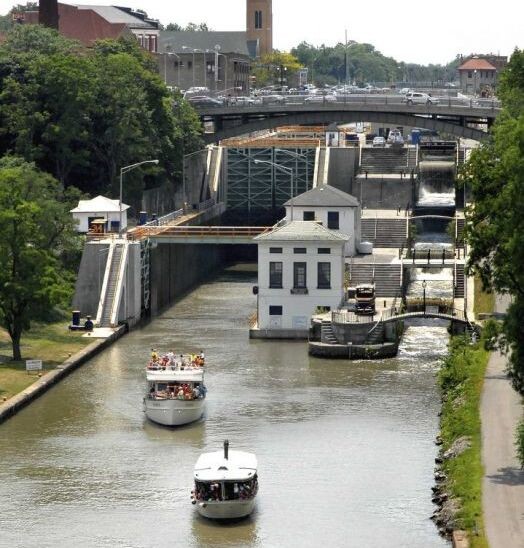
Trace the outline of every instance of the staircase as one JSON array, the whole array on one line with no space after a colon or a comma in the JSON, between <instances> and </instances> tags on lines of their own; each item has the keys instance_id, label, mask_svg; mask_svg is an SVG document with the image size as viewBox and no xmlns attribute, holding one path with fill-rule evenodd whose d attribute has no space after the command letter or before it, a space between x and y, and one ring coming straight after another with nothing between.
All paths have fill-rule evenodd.
<instances>
[{"instance_id":1,"label":"staircase","mask_svg":"<svg viewBox=\"0 0 524 548\"><path fill-rule=\"evenodd\" d=\"M416 147L408 147L407 150L407 170L410 172L416 170L417 166L417 158L418 156Z\"/></svg>"},{"instance_id":2,"label":"staircase","mask_svg":"<svg viewBox=\"0 0 524 548\"><path fill-rule=\"evenodd\" d=\"M402 148L398 149L392 148L362 148L360 173L381 174L392 174L409 173L411 170L408 163L408 148Z\"/></svg>"},{"instance_id":3,"label":"staircase","mask_svg":"<svg viewBox=\"0 0 524 548\"><path fill-rule=\"evenodd\" d=\"M361 240L372 242L374 247L383 248L400 248L406 245L406 218L381 218L375 219L371 218L361 219Z\"/></svg>"},{"instance_id":4,"label":"staircase","mask_svg":"<svg viewBox=\"0 0 524 548\"><path fill-rule=\"evenodd\" d=\"M384 340L384 334L385 328L384 324L381 322L373 326L373 327L367 335L365 340L365 344L381 344Z\"/></svg>"},{"instance_id":5,"label":"staircase","mask_svg":"<svg viewBox=\"0 0 524 548\"><path fill-rule=\"evenodd\" d=\"M464 298L464 291L465 287L464 276L464 265L460 264L456 264L456 274L455 287L454 298Z\"/></svg>"},{"instance_id":6,"label":"staircase","mask_svg":"<svg viewBox=\"0 0 524 548\"><path fill-rule=\"evenodd\" d=\"M401 264L393 264L389 263L385 264L380 263L376 264L367 263L365 264L353 264L351 268L350 285L355 286L364 283L375 283L375 293L376 297L391 297L400 296Z\"/></svg>"},{"instance_id":7,"label":"staircase","mask_svg":"<svg viewBox=\"0 0 524 548\"><path fill-rule=\"evenodd\" d=\"M99 327L111 327L111 314L117 286L120 268L121 259L124 247L124 243L115 243L112 255L108 280L103 302L102 311L99 323Z\"/></svg>"},{"instance_id":8,"label":"staircase","mask_svg":"<svg viewBox=\"0 0 524 548\"><path fill-rule=\"evenodd\" d=\"M313 187L321 186L327 184L328 184L329 153L329 147L320 147L318 155L318 161L317 165L315 169L315 178L313 182Z\"/></svg>"},{"instance_id":9,"label":"staircase","mask_svg":"<svg viewBox=\"0 0 524 548\"><path fill-rule=\"evenodd\" d=\"M331 321L327 320L322 320L321 327L321 342L327 344L339 344L339 342L335 336L333 332L332 325Z\"/></svg>"},{"instance_id":10,"label":"staircase","mask_svg":"<svg viewBox=\"0 0 524 548\"><path fill-rule=\"evenodd\" d=\"M459 247L463 247L464 243L464 233L465 219L460 217L456 219L457 227L457 246Z\"/></svg>"}]
</instances>

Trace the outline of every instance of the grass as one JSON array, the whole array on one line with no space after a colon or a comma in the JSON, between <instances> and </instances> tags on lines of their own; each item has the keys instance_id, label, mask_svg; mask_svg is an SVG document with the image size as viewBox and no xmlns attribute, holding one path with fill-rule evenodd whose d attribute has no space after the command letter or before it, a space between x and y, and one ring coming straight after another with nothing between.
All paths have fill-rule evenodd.
<instances>
[{"instance_id":1,"label":"grass","mask_svg":"<svg viewBox=\"0 0 524 548\"><path fill-rule=\"evenodd\" d=\"M488 293L483 291L482 287L482 283L479 277L475 276L474 279L474 314L485 313L489 313L493 312L495 303L495 297L494 293Z\"/></svg>"},{"instance_id":2,"label":"grass","mask_svg":"<svg viewBox=\"0 0 524 548\"><path fill-rule=\"evenodd\" d=\"M23 361L11 361L12 351L11 342L7 333L0 329L0 354L3 358L4 363L0 363L0 401L10 398L23 390L37 380L38 376L35 372L30 374L25 371L25 359L41 359L43 363L43 370L51 370L63 362L71 355L82 349L93 340L82 337L83 332L72 332L68 330L64 321L55 323L47 324L34 323L30 331L25 333L22 339L21 349Z\"/></svg>"},{"instance_id":3,"label":"grass","mask_svg":"<svg viewBox=\"0 0 524 548\"><path fill-rule=\"evenodd\" d=\"M484 348L482 341L472 346L466 337L454 337L450 344L450 352L444 362L439 375L439 382L444 398L441 419L441 434L443 451L447 450L457 438L467 436L471 441L471 447L455 458L444 460L442 468L447 477L445 490L460 501L461 507L457 516L457 521L463 529L468 530L472 548L488 548L487 540L485 536L482 509L482 481L484 472L481 460L481 435L480 400L485 371L490 354Z\"/></svg>"}]
</instances>

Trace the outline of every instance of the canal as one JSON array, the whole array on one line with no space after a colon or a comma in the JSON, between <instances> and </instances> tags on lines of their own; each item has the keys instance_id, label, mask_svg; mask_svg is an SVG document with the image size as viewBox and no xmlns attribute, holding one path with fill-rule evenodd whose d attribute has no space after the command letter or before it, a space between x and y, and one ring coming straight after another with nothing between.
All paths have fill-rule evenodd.
<instances>
[{"instance_id":1,"label":"canal","mask_svg":"<svg viewBox=\"0 0 524 548\"><path fill-rule=\"evenodd\" d=\"M431 500L439 402L434 376L447 342L445 325L437 323L414 324L407 329L398 358L385 361L326 361L308 357L305 342L249 341L247 320L257 304L250 287L257 281L253 265L225 270L219 277L194 291L146 326L132 332L0 427L0 547L205 547L209 546L248 547L446 547L429 518L434 509ZM152 345L161 350L206 351L208 396L206 421L175 430L150 424L143 415L144 369ZM255 513L245 521L224 526L199 518L190 502L193 465L202 451L220 450L223 439L229 438L231 448L256 452L259 462L260 487Z\"/></svg>"}]
</instances>

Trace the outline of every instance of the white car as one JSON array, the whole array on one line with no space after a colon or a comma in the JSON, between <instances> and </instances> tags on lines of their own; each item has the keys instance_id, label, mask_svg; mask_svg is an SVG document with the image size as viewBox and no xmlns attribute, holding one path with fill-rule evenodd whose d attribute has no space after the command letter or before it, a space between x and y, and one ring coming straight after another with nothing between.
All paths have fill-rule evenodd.
<instances>
[{"instance_id":1,"label":"white car","mask_svg":"<svg viewBox=\"0 0 524 548\"><path fill-rule=\"evenodd\" d=\"M386 145L386 141L384 137L382 136L375 136L372 142L372 146L375 147L385 147Z\"/></svg>"},{"instance_id":2,"label":"white car","mask_svg":"<svg viewBox=\"0 0 524 548\"><path fill-rule=\"evenodd\" d=\"M327 94L329 95L311 95L305 98L304 102L309 103L321 103L334 102L338 101L336 96L332 94Z\"/></svg>"},{"instance_id":3,"label":"white car","mask_svg":"<svg viewBox=\"0 0 524 548\"><path fill-rule=\"evenodd\" d=\"M409 105L418 104L423 104L430 105L439 103L439 99L428 94L427 93L410 91L403 97L402 101Z\"/></svg>"}]
</instances>

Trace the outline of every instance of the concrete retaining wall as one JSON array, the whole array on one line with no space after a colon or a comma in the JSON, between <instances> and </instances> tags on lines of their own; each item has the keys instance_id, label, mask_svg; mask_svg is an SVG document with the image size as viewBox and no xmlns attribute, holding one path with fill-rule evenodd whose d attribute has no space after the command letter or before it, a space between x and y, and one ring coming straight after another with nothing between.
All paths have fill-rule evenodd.
<instances>
[{"instance_id":1,"label":"concrete retaining wall","mask_svg":"<svg viewBox=\"0 0 524 548\"><path fill-rule=\"evenodd\" d=\"M358 148L340 148L330 147L328 178L328 184L340 190L353 195L358 198L353 192L353 188L358 161Z\"/></svg>"},{"instance_id":2,"label":"concrete retaining wall","mask_svg":"<svg viewBox=\"0 0 524 548\"><path fill-rule=\"evenodd\" d=\"M345 345L340 344L338 345L325 344L320 342L310 341L308 347L309 354L318 357L332 359L383 359L397 356L399 342L389 342L377 345L355 345L351 344Z\"/></svg>"},{"instance_id":3,"label":"concrete retaining wall","mask_svg":"<svg viewBox=\"0 0 524 548\"><path fill-rule=\"evenodd\" d=\"M249 332L250 338L255 339L286 339L307 340L309 335L309 330L293 329L264 329L252 328Z\"/></svg>"},{"instance_id":4,"label":"concrete retaining wall","mask_svg":"<svg viewBox=\"0 0 524 548\"><path fill-rule=\"evenodd\" d=\"M354 182L352 194L361 202L362 207L374 209L397 209L399 206L403 211L407 204L412 202L412 183L410 177L399 178L395 179L381 178L370 178L366 179L364 175L359 175Z\"/></svg>"},{"instance_id":5,"label":"concrete retaining wall","mask_svg":"<svg viewBox=\"0 0 524 548\"><path fill-rule=\"evenodd\" d=\"M0 423L14 415L32 401L40 396L84 363L99 353L123 335L126 331L124 325L118 329L109 337L105 339L98 339L70 358L53 370L46 373L34 383L21 392L4 403L0 405Z\"/></svg>"}]
</instances>

